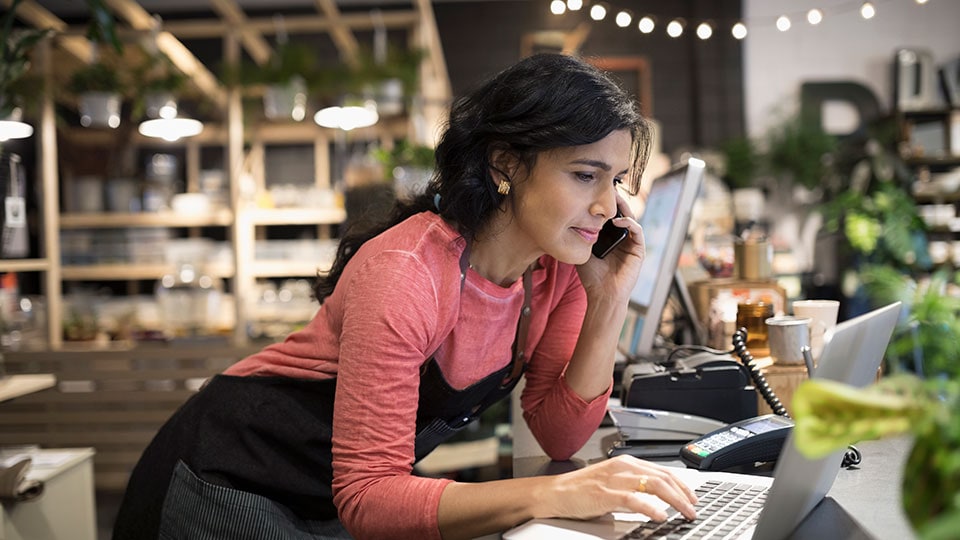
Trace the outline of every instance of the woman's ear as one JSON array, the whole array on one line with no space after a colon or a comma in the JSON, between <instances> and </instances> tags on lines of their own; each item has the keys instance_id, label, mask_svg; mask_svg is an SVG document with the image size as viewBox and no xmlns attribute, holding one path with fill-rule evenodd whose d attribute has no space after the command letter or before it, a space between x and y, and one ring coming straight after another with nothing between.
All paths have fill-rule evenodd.
<instances>
[{"instance_id":1,"label":"woman's ear","mask_svg":"<svg viewBox=\"0 0 960 540\"><path fill-rule=\"evenodd\" d=\"M499 148L495 148L491 151L489 160L491 171L491 176L494 183L498 185L503 181L512 182L520 166L520 162L516 155L507 149Z\"/></svg>"}]
</instances>

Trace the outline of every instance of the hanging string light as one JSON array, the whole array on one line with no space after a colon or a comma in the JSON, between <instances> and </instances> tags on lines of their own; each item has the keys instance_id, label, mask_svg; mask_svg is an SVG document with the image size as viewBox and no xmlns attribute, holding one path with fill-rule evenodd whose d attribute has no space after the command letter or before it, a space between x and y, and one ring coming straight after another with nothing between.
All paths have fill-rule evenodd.
<instances>
[{"instance_id":1,"label":"hanging string light","mask_svg":"<svg viewBox=\"0 0 960 540\"><path fill-rule=\"evenodd\" d=\"M696 32L697 36L702 40L706 40L710 38L713 33L713 29L711 25L707 22L703 22L698 25Z\"/></svg>"},{"instance_id":2,"label":"hanging string light","mask_svg":"<svg viewBox=\"0 0 960 540\"><path fill-rule=\"evenodd\" d=\"M666 29L667 33L670 37L675 38L681 36L684 30L684 26L681 19L674 19L668 24Z\"/></svg>"},{"instance_id":3,"label":"hanging string light","mask_svg":"<svg viewBox=\"0 0 960 540\"><path fill-rule=\"evenodd\" d=\"M792 24L790 20L785 14L777 18L776 24L776 28L782 32L786 32L791 28Z\"/></svg>"},{"instance_id":4,"label":"hanging string light","mask_svg":"<svg viewBox=\"0 0 960 540\"><path fill-rule=\"evenodd\" d=\"M794 20L799 20L802 16L810 26L820 25L827 17L823 9L812 8L798 13L784 13L775 17L762 17L753 19L748 23L753 27L770 25L782 32L790 31ZM612 8L605 2L592 2L588 0L551 0L549 4L551 12L557 15L563 15L567 12L579 11L589 6L588 14L593 21L603 21ZM625 9L616 11L615 24L622 28L630 26L634 20L638 21L636 27L642 34L652 34L657 27L656 18L651 14L640 15ZM836 15L842 13L859 12L860 17L867 20L874 18L877 14L875 3L870 1L850 2L829 8L831 19ZM721 22L703 21L690 23L695 25L695 34L702 40L710 39L715 31L725 25ZM676 17L664 28L668 36L675 38L680 37L686 29L686 22ZM747 21L735 21L730 27L730 34L737 40L745 39L748 34ZM926 5L930 0L914 0L917 5Z\"/></svg>"},{"instance_id":5,"label":"hanging string light","mask_svg":"<svg viewBox=\"0 0 960 540\"><path fill-rule=\"evenodd\" d=\"M655 19L650 16L645 16L640 19L638 24L638 28L642 33L647 34L651 33L655 28Z\"/></svg>"},{"instance_id":6,"label":"hanging string light","mask_svg":"<svg viewBox=\"0 0 960 540\"><path fill-rule=\"evenodd\" d=\"M590 12L590 17L595 21L599 21L604 19L606 15L607 11L606 6L602 3L597 3L591 7Z\"/></svg>"},{"instance_id":7,"label":"hanging string light","mask_svg":"<svg viewBox=\"0 0 960 540\"><path fill-rule=\"evenodd\" d=\"M731 30L731 33L734 38L740 40L744 39L747 35L748 31L746 26L743 23L739 22L734 24Z\"/></svg>"}]
</instances>

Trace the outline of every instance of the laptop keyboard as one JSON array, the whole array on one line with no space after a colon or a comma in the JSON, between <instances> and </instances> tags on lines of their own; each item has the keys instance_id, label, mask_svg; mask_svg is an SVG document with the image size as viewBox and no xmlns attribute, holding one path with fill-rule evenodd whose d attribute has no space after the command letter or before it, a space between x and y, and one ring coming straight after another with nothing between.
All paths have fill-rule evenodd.
<instances>
[{"instance_id":1,"label":"laptop keyboard","mask_svg":"<svg viewBox=\"0 0 960 540\"><path fill-rule=\"evenodd\" d=\"M761 486L728 482L708 481L695 490L698 499L696 520L690 522L672 507L667 509L668 519L663 522L646 522L622 538L631 539L663 538L671 540L690 539L717 539L736 538L751 526L755 524L766 499L768 488Z\"/></svg>"}]
</instances>

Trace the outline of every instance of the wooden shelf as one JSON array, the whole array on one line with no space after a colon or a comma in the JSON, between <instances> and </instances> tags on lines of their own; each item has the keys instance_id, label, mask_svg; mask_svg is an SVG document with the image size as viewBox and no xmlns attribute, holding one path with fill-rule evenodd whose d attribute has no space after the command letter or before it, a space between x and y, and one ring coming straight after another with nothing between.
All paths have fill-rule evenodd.
<instances>
[{"instance_id":1,"label":"wooden shelf","mask_svg":"<svg viewBox=\"0 0 960 540\"><path fill-rule=\"evenodd\" d=\"M7 260L0 260L0 272L18 272L41 271L47 271L50 267L49 261L45 259L9 259Z\"/></svg>"},{"instance_id":2,"label":"wooden shelf","mask_svg":"<svg viewBox=\"0 0 960 540\"><path fill-rule=\"evenodd\" d=\"M87 280L143 280L158 279L176 269L172 265L166 264L100 264L96 265L81 265L63 266L62 271L62 279L82 281ZM233 269L225 265L210 265L204 267L203 272L213 277L229 278L234 275Z\"/></svg>"},{"instance_id":3,"label":"wooden shelf","mask_svg":"<svg viewBox=\"0 0 960 540\"><path fill-rule=\"evenodd\" d=\"M186 214L169 211L159 212L119 213L85 213L63 214L59 217L61 229L96 228L164 227L191 227L214 226L230 226L233 222L233 213L227 208L204 214Z\"/></svg>"},{"instance_id":4,"label":"wooden shelf","mask_svg":"<svg viewBox=\"0 0 960 540\"><path fill-rule=\"evenodd\" d=\"M325 269L329 268L329 263L320 263L285 260L255 260L252 266L252 274L256 277L288 277L292 278L299 277L315 277L319 274L323 274Z\"/></svg>"},{"instance_id":5,"label":"wooden shelf","mask_svg":"<svg viewBox=\"0 0 960 540\"><path fill-rule=\"evenodd\" d=\"M937 168L944 167L949 167L960 166L960 156L946 156L936 157L932 156L930 157L913 157L904 159L906 164L912 166L924 166Z\"/></svg>"},{"instance_id":6,"label":"wooden shelf","mask_svg":"<svg viewBox=\"0 0 960 540\"><path fill-rule=\"evenodd\" d=\"M279 208L275 209L254 209L241 211L238 220L243 219L254 225L304 225L337 224L342 223L346 218L346 211L342 208Z\"/></svg>"}]
</instances>

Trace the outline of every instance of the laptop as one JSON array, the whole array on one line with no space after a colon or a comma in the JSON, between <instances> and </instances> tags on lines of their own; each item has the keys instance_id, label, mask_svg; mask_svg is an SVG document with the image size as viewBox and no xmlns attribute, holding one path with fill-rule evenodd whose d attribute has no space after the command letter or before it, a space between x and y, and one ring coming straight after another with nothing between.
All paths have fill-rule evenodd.
<instances>
[{"instance_id":1,"label":"laptop","mask_svg":"<svg viewBox=\"0 0 960 540\"><path fill-rule=\"evenodd\" d=\"M824 497L831 487L841 467L844 449L820 459L807 459L795 449L791 432L774 469L773 478L736 473L710 472L678 468L675 474L696 492L699 500L697 521L688 522L670 508L673 516L663 525L650 522L646 516L630 513L612 513L594 520L542 519L531 520L504 533L503 538L509 540L559 539L594 539L615 540L637 538L697 538L715 534L714 525L723 533L710 538L748 538L777 540L786 538ZM873 382L900 314L901 302L897 302L841 323L826 333L820 362L812 376L862 387ZM650 498L663 508L668 506L651 495L637 494Z\"/></svg>"}]
</instances>

